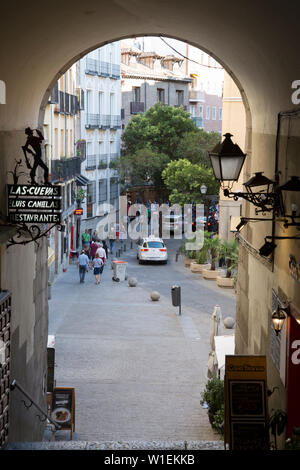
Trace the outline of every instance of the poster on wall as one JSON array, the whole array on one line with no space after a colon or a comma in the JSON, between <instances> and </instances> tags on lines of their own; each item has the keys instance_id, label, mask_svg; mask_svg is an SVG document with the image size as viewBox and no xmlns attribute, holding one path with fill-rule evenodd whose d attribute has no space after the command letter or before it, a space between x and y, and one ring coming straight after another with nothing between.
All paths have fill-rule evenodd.
<instances>
[{"instance_id":1,"label":"poster on wall","mask_svg":"<svg viewBox=\"0 0 300 470\"><path fill-rule=\"evenodd\" d=\"M300 262L296 260L296 258L294 255L290 255L289 262L289 271L290 275L296 282L300 283Z\"/></svg>"}]
</instances>

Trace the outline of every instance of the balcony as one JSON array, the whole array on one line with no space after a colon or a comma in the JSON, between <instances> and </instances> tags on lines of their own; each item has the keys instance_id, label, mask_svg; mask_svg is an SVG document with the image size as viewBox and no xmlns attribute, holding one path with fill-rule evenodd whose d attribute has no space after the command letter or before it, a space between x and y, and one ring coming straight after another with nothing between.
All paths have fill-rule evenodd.
<instances>
[{"instance_id":1,"label":"balcony","mask_svg":"<svg viewBox=\"0 0 300 470\"><path fill-rule=\"evenodd\" d=\"M97 75L103 77L109 77L115 79L120 79L120 65L118 64L111 64L111 63L90 58L86 58L86 62L85 69L86 74L95 75Z\"/></svg>"},{"instance_id":2,"label":"balcony","mask_svg":"<svg viewBox=\"0 0 300 470\"><path fill-rule=\"evenodd\" d=\"M95 170L96 168L97 155L87 155L86 162L86 169L87 171L91 170Z\"/></svg>"},{"instance_id":3,"label":"balcony","mask_svg":"<svg viewBox=\"0 0 300 470\"><path fill-rule=\"evenodd\" d=\"M98 169L106 169L107 167L108 158L108 154L100 154L99 157Z\"/></svg>"},{"instance_id":4,"label":"balcony","mask_svg":"<svg viewBox=\"0 0 300 470\"><path fill-rule=\"evenodd\" d=\"M99 128L100 124L100 115L98 114L87 114L86 117L86 123L85 127L91 129Z\"/></svg>"},{"instance_id":5,"label":"balcony","mask_svg":"<svg viewBox=\"0 0 300 470\"><path fill-rule=\"evenodd\" d=\"M130 102L130 113L132 114L143 113L145 110L145 103L143 102L133 101L135 102Z\"/></svg>"},{"instance_id":6,"label":"balcony","mask_svg":"<svg viewBox=\"0 0 300 470\"><path fill-rule=\"evenodd\" d=\"M189 101L199 102L203 102L205 101L204 96L204 92L199 90L190 90L189 93Z\"/></svg>"},{"instance_id":7,"label":"balcony","mask_svg":"<svg viewBox=\"0 0 300 470\"><path fill-rule=\"evenodd\" d=\"M113 129L120 129L121 125L121 119L120 115L110 115L110 128Z\"/></svg>"},{"instance_id":8,"label":"balcony","mask_svg":"<svg viewBox=\"0 0 300 470\"><path fill-rule=\"evenodd\" d=\"M81 170L81 161L80 157L71 157L71 158L51 160L51 181L54 182L62 181L64 182L75 178L75 176L80 174Z\"/></svg>"}]
</instances>

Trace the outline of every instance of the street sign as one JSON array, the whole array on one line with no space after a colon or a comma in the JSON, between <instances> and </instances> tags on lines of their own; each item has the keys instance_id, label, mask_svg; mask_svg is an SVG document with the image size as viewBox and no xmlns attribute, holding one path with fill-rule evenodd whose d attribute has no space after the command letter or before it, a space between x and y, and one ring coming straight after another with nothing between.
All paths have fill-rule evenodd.
<instances>
[{"instance_id":1,"label":"street sign","mask_svg":"<svg viewBox=\"0 0 300 470\"><path fill-rule=\"evenodd\" d=\"M247 356L227 355L225 365L225 441L229 446L229 450L265 450L268 448L267 425L267 389L266 356Z\"/></svg>"},{"instance_id":2,"label":"street sign","mask_svg":"<svg viewBox=\"0 0 300 470\"><path fill-rule=\"evenodd\" d=\"M74 213L76 214L74 215L82 215L83 213L83 208L76 208Z\"/></svg>"},{"instance_id":3,"label":"street sign","mask_svg":"<svg viewBox=\"0 0 300 470\"><path fill-rule=\"evenodd\" d=\"M9 221L13 223L55 224L60 223L62 210L61 186L49 185L16 185L7 185L7 208Z\"/></svg>"}]
</instances>

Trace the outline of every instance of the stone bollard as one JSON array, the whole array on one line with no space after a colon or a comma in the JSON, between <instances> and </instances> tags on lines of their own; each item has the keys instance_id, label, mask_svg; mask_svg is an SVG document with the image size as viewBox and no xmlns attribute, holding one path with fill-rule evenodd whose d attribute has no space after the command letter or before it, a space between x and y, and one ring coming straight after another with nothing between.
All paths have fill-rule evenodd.
<instances>
[{"instance_id":1,"label":"stone bollard","mask_svg":"<svg viewBox=\"0 0 300 470\"><path fill-rule=\"evenodd\" d=\"M158 301L160 298L160 296L159 292L155 291L152 291L150 295L151 300L154 301Z\"/></svg>"},{"instance_id":2,"label":"stone bollard","mask_svg":"<svg viewBox=\"0 0 300 470\"><path fill-rule=\"evenodd\" d=\"M135 278L129 278L128 283L129 286L132 287L136 287L137 285L137 279Z\"/></svg>"},{"instance_id":3,"label":"stone bollard","mask_svg":"<svg viewBox=\"0 0 300 470\"><path fill-rule=\"evenodd\" d=\"M223 322L225 328L228 329L233 329L235 324L235 320L231 317L226 317Z\"/></svg>"}]
</instances>

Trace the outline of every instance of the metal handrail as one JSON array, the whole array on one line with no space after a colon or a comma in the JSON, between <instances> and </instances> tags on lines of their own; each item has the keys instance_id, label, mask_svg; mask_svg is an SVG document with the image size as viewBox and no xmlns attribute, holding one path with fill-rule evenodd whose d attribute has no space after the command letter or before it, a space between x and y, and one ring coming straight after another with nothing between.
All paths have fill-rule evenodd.
<instances>
[{"instance_id":1,"label":"metal handrail","mask_svg":"<svg viewBox=\"0 0 300 470\"><path fill-rule=\"evenodd\" d=\"M47 418L51 424L55 426L56 429L61 429L61 426L56 423L41 409L39 405L34 402L34 401L26 391L19 385L15 379L10 383L10 390L12 391L16 388L30 401L30 405L26 405L25 400L22 400L24 404L24 405L28 410L33 404L44 417L44 422ZM37 415L40 419L39 415Z\"/></svg>"}]
</instances>

